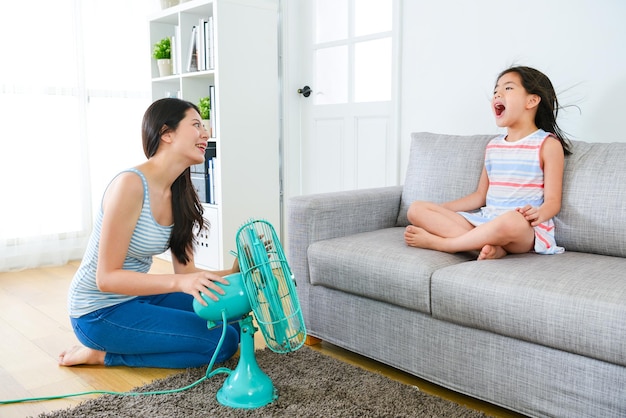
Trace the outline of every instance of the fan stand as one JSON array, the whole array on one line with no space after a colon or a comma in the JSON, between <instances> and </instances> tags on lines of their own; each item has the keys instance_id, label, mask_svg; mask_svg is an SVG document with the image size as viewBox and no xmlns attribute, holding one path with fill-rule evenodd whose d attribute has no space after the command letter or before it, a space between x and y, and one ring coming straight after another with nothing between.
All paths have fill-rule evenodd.
<instances>
[{"instance_id":1,"label":"fan stand","mask_svg":"<svg viewBox=\"0 0 626 418\"><path fill-rule=\"evenodd\" d=\"M223 405L235 408L241 408L250 409L262 407L276 400L278 396L270 378L259 367L255 357L254 348L254 333L256 329L253 324L251 315L247 314L244 318L240 320L240 358L237 366L229 375L221 388L217 393L217 401Z\"/></svg>"}]
</instances>

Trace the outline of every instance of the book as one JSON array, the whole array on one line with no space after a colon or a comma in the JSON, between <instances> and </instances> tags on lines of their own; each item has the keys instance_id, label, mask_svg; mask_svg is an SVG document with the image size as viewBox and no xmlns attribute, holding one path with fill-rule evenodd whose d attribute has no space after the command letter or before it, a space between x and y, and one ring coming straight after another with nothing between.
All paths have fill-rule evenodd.
<instances>
[{"instance_id":1,"label":"book","mask_svg":"<svg viewBox=\"0 0 626 418\"><path fill-rule=\"evenodd\" d=\"M171 56L173 64L173 74L178 74L182 73L182 69L180 68L182 61L180 58L181 57L180 50L180 39L181 41L180 32L180 28L177 24L174 28L174 34L171 39Z\"/></svg>"},{"instance_id":2,"label":"book","mask_svg":"<svg viewBox=\"0 0 626 418\"><path fill-rule=\"evenodd\" d=\"M172 35L170 40L171 46L172 71L172 74L179 74L177 63L177 56L178 54L176 44L177 39L176 35Z\"/></svg>"},{"instance_id":3,"label":"book","mask_svg":"<svg viewBox=\"0 0 626 418\"><path fill-rule=\"evenodd\" d=\"M198 70L202 71L207 69L206 62L206 24L205 26L206 19L200 18L199 20L198 29L196 33L197 39L197 54Z\"/></svg>"},{"instance_id":4,"label":"book","mask_svg":"<svg viewBox=\"0 0 626 418\"><path fill-rule=\"evenodd\" d=\"M207 28L206 32L207 56L207 69L215 69L214 60L214 49L213 18L212 16L208 18L206 24Z\"/></svg>"},{"instance_id":5,"label":"book","mask_svg":"<svg viewBox=\"0 0 626 418\"><path fill-rule=\"evenodd\" d=\"M217 197L217 193L219 185L219 169L218 160L216 157L212 159L213 174L212 181L211 187L212 186L211 192L213 197L213 203L215 204L219 204Z\"/></svg>"},{"instance_id":6,"label":"book","mask_svg":"<svg viewBox=\"0 0 626 418\"><path fill-rule=\"evenodd\" d=\"M212 204L216 204L215 193L215 166L216 158L214 157L208 161L207 188L207 203Z\"/></svg>"},{"instance_id":7,"label":"book","mask_svg":"<svg viewBox=\"0 0 626 418\"><path fill-rule=\"evenodd\" d=\"M211 106L211 116L210 120L211 126L211 138L215 138L217 134L216 127L217 113L216 115L217 108L215 98L215 87L216 86L213 85L209 86L209 94Z\"/></svg>"},{"instance_id":8,"label":"book","mask_svg":"<svg viewBox=\"0 0 626 418\"><path fill-rule=\"evenodd\" d=\"M191 72L198 71L198 51L197 42L198 34L197 36L198 28L195 24L192 28L189 47L188 52L187 66L186 67L187 72Z\"/></svg>"}]
</instances>

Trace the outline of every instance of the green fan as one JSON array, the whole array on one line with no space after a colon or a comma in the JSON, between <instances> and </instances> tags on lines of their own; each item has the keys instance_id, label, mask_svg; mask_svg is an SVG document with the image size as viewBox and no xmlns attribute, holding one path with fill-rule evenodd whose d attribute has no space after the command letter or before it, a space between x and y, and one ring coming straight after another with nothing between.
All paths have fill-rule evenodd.
<instances>
[{"instance_id":1,"label":"green fan","mask_svg":"<svg viewBox=\"0 0 626 418\"><path fill-rule=\"evenodd\" d=\"M217 401L229 407L250 409L264 406L274 401L278 396L271 380L259 367L255 359L253 334L258 329L254 326L252 313L268 347L273 351L279 353L287 353L299 349L305 341L306 331L295 288L295 282L275 230L269 222L262 220L250 220L238 229L236 240L240 272L226 277L231 285L222 287L226 293L216 302L204 295L202 296L209 306L203 306L195 299L193 305L195 313L207 321L209 329L215 327L218 321L228 322L239 321L241 335L240 357L235 370L231 371L217 394Z\"/></svg>"}]
</instances>

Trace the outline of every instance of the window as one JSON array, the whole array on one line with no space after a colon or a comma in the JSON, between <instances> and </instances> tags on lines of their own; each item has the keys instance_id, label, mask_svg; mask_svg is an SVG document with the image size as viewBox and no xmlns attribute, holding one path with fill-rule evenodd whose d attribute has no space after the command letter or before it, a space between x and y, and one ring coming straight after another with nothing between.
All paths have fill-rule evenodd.
<instances>
[{"instance_id":1,"label":"window","mask_svg":"<svg viewBox=\"0 0 626 418\"><path fill-rule=\"evenodd\" d=\"M333 104L390 101L392 88L392 28L393 4L392 0L317 0L315 10L315 76L318 93L315 97L315 104Z\"/></svg>"},{"instance_id":2,"label":"window","mask_svg":"<svg viewBox=\"0 0 626 418\"><path fill-rule=\"evenodd\" d=\"M141 115L150 101L149 84L150 53L147 35L146 18L152 4L150 0L128 2L124 0L31 0L27 2L11 2L3 7L3 21L0 31L7 57L12 57L11 61L3 61L0 80L0 111L3 116L3 139L0 143L0 192L3 197L0 206L0 271L49 264L57 264L81 257L90 231L95 207L106 184L105 178L143 157L140 138Z\"/></svg>"}]
</instances>

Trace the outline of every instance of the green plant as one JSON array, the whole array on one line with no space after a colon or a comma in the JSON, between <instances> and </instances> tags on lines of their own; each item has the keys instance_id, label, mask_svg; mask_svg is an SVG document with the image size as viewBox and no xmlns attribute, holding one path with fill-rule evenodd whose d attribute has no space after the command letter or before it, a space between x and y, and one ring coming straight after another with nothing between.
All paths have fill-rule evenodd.
<instances>
[{"instance_id":1,"label":"green plant","mask_svg":"<svg viewBox=\"0 0 626 418\"><path fill-rule=\"evenodd\" d=\"M211 107L210 97L204 97L199 99L198 107L200 111L200 115L203 120L205 120L210 119L210 115Z\"/></svg>"},{"instance_id":2,"label":"green plant","mask_svg":"<svg viewBox=\"0 0 626 418\"><path fill-rule=\"evenodd\" d=\"M153 53L153 57L158 60L159 59L171 59L171 46L170 39L171 38L167 37L162 39L154 45Z\"/></svg>"}]
</instances>

